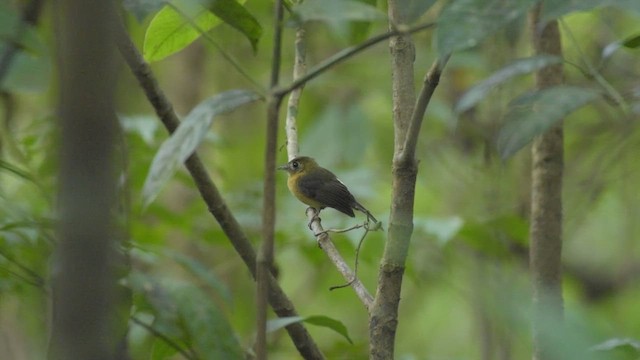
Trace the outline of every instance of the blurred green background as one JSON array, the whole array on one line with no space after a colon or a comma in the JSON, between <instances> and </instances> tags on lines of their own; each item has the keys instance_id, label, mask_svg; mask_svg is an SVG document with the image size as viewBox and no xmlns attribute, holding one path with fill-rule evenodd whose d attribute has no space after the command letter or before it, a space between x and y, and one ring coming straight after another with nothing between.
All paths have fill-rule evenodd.
<instances>
[{"instance_id":1,"label":"blurred green background","mask_svg":"<svg viewBox=\"0 0 640 360\"><path fill-rule=\"evenodd\" d=\"M519 19L472 49L453 54L429 107L420 137L418 156L420 161L415 204L414 230L402 292L396 348L397 359L524 359L530 357L529 292L527 261L530 157L528 147L502 162L494 145L508 101L533 87L532 75L521 76L490 91L478 106L460 115L452 110L464 91L517 58L530 56L532 51L524 19ZM571 329L567 347L587 349L611 339L630 339L614 351L589 351L589 355L615 359L639 359L636 339L640 339L640 190L640 60L638 50L621 48L607 55L608 46L638 33L638 15L613 7L567 15L561 22L567 84L597 88L598 82L579 70L592 65L608 84L625 98L629 107L626 112L601 99L571 114L565 121L564 242L564 293L567 327ZM55 53L50 6L46 6L39 25L33 29L37 51L20 52L27 59L2 82L0 164L0 352L12 359L40 359L46 356L49 299L47 288L55 239L57 154ZM151 282L163 288L189 288L218 309L221 323L228 321L241 348L250 348L254 337L254 281L201 200L186 171L180 169L150 207L143 210L140 193L154 154L167 135L130 72L123 63L118 95L123 136L117 147L122 168L123 202L130 200L130 214L124 221L130 233L134 302L132 314L175 337L181 336L174 324L160 322L153 295L144 291ZM301 154L314 156L322 166L332 169L371 212L386 224L390 204L393 137L389 45L382 42L308 83L303 92L298 121ZM343 322L354 344L328 328L307 326L328 359L367 359L368 313L350 289L327 290L344 282L308 231L304 208L286 189L286 174L279 172L277 194L276 259L281 284L301 315L324 315ZM257 247L260 241L265 113L264 102L257 102L216 119L199 152L232 211ZM252 87L207 40L200 39L180 52L152 64L155 75L179 114L185 115L200 101L226 90ZM250 1L245 5L264 29L256 54L241 34L224 24L211 30L211 37L261 84L268 83L271 60L271 3ZM369 35L387 30L385 20L368 22L312 22L307 24L307 62L312 65ZM131 352L135 359L181 358L146 330L132 322L129 332ZM359 276L372 293L386 234L378 231L369 235L361 252ZM413 35L416 48L416 87L436 56L432 29ZM283 330L270 334L270 349L273 359L290 359L299 356ZM292 76L294 29L289 25L284 31L282 83L288 83ZM333 235L333 241L352 265L359 232ZM127 14L131 37L141 50L151 15L139 22ZM357 222L330 209L322 212L324 227L343 228ZM13 17L18 7L13 2L0 6L0 16ZM420 21L434 20L441 5L437 3ZM285 145L283 116L279 144ZM277 158L286 163L284 146Z\"/></svg>"}]
</instances>

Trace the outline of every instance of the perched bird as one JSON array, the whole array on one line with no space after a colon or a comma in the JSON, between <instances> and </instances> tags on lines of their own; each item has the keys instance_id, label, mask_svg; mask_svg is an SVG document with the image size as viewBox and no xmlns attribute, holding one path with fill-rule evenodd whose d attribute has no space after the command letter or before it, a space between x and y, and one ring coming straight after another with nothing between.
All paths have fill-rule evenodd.
<instances>
[{"instance_id":1,"label":"perched bird","mask_svg":"<svg viewBox=\"0 0 640 360\"><path fill-rule=\"evenodd\" d=\"M358 202L343 183L330 171L318 165L313 158L305 156L301 156L293 159L286 164L278 167L278 169L287 171L289 176L287 184L290 191L302 202L316 209L317 214L321 210L327 207L333 208L351 217L355 217L354 210L358 210L366 214L368 220L372 220L377 224L378 222L372 214Z\"/></svg>"}]
</instances>

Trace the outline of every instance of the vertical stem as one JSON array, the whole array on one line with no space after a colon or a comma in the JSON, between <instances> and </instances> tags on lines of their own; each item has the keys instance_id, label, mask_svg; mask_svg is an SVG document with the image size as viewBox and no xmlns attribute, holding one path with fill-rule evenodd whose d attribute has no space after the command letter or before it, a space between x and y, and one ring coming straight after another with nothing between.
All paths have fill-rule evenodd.
<instances>
[{"instance_id":1,"label":"vertical stem","mask_svg":"<svg viewBox=\"0 0 640 360\"><path fill-rule=\"evenodd\" d=\"M414 72L415 48L409 35L401 35L390 38L390 46L392 65L393 113L395 136L394 147L392 200L388 234L388 238L381 263L375 300L371 309L369 329L370 335L370 359L393 359L394 350L401 285L404 272L404 265L413 228L413 208L417 167L412 153L407 156L401 156L407 138L416 99L414 84ZM397 25L404 24L401 0L389 0L388 4L390 23Z\"/></svg>"},{"instance_id":2,"label":"vertical stem","mask_svg":"<svg viewBox=\"0 0 640 360\"><path fill-rule=\"evenodd\" d=\"M60 121L61 131L59 203L60 207L59 241L54 260L53 287L53 315L50 359L114 359L118 340L115 333L113 305L116 285L112 256L116 248L114 226L112 215L115 202L115 185L113 145L117 127L114 102L116 67L112 26L115 14L112 3L108 1L60 0L55 3L60 97Z\"/></svg>"},{"instance_id":3,"label":"vertical stem","mask_svg":"<svg viewBox=\"0 0 640 360\"><path fill-rule=\"evenodd\" d=\"M298 156L299 150L297 127L297 118L300 99L304 84L291 91L287 105L287 111L285 128L287 140L287 149L288 161ZM306 62L305 29L303 24L296 29L295 50L293 77L294 81L302 77L306 72Z\"/></svg>"},{"instance_id":4,"label":"vertical stem","mask_svg":"<svg viewBox=\"0 0 640 360\"><path fill-rule=\"evenodd\" d=\"M530 264L533 292L533 360L544 360L552 358L549 340L545 335L551 326L556 327L563 315L561 272L562 233L562 193L563 157L563 129L561 123L534 140L532 148L532 178L531 201L530 246ZM530 12L530 29L532 33L532 40L536 54L548 54L562 57L561 41L557 21L550 21L541 28L540 17L541 4L539 4ZM542 89L563 83L563 73L562 64L547 67L538 71L535 76L537 89Z\"/></svg>"},{"instance_id":5,"label":"vertical stem","mask_svg":"<svg viewBox=\"0 0 640 360\"><path fill-rule=\"evenodd\" d=\"M282 99L282 95L272 96L268 100L265 158L264 199L262 219L263 225L262 230L263 242L256 259L257 265L257 331L256 350L257 360L267 359L266 328L268 303L270 270L273 263L275 218L275 179L279 109ZM270 87L272 94L278 84L280 64L283 9L282 0L276 0L274 14L274 41Z\"/></svg>"}]
</instances>

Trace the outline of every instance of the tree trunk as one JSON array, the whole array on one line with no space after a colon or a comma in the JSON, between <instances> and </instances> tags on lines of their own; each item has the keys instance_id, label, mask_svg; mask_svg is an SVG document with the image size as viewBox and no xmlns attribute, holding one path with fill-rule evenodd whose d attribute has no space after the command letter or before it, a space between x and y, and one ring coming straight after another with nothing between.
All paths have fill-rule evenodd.
<instances>
[{"instance_id":1,"label":"tree trunk","mask_svg":"<svg viewBox=\"0 0 640 360\"><path fill-rule=\"evenodd\" d=\"M547 331L552 326L556 329L563 316L563 307L561 273L562 231L562 193L563 153L563 129L561 123L535 139L532 146L532 175L530 241L530 263L533 291L533 360L548 360L554 358L551 351ZM541 27L540 18L541 5L537 5L530 14L530 27L535 54L547 54L562 57L560 37L557 20L552 21ZM550 66L536 72L536 85L539 90L561 84L563 80L562 64Z\"/></svg>"}]
</instances>

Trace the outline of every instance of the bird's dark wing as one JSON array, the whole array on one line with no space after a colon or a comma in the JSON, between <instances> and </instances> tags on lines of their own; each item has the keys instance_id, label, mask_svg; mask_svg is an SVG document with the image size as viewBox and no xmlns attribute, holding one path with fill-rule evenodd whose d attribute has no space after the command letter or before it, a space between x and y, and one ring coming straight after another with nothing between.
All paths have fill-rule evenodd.
<instances>
[{"instance_id":1,"label":"bird's dark wing","mask_svg":"<svg viewBox=\"0 0 640 360\"><path fill-rule=\"evenodd\" d=\"M316 171L313 177L303 176L298 180L298 190L308 197L320 203L325 207L331 207L351 217L355 217L352 207L355 202L354 198L345 185L337 179L333 173L325 169L320 169ZM322 170L322 174L318 172Z\"/></svg>"}]
</instances>

